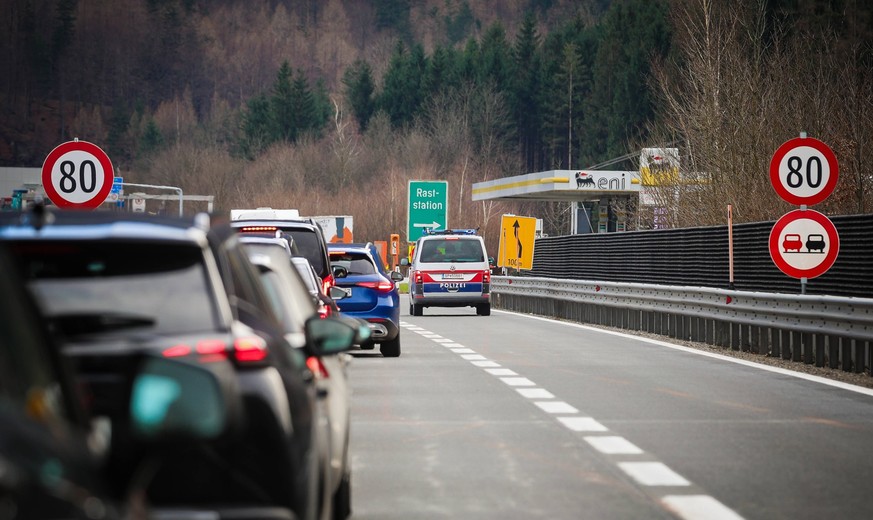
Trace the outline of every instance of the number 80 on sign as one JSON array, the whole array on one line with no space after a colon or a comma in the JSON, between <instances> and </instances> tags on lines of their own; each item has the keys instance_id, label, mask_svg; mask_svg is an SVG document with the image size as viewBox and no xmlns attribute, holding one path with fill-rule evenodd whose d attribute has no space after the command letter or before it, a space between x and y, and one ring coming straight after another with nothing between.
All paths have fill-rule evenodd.
<instances>
[{"instance_id":1,"label":"number 80 on sign","mask_svg":"<svg viewBox=\"0 0 873 520\"><path fill-rule=\"evenodd\" d=\"M71 141L59 145L49 153L42 167L42 183L47 196L57 207L79 209L93 209L105 202L112 188L114 171L107 154L100 147L85 141Z\"/></svg>"},{"instance_id":2,"label":"number 80 on sign","mask_svg":"<svg viewBox=\"0 0 873 520\"><path fill-rule=\"evenodd\" d=\"M835 153L824 143L814 138L801 137L790 140L781 145L772 157L769 170L771 183L777 193L787 202L797 205L812 205L820 203L832 193L838 180L839 168Z\"/></svg>"}]
</instances>

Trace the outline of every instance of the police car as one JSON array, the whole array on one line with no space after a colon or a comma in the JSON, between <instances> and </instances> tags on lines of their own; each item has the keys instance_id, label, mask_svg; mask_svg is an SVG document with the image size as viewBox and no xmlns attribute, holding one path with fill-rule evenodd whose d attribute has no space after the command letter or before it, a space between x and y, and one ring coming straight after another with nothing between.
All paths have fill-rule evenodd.
<instances>
[{"instance_id":1,"label":"police car","mask_svg":"<svg viewBox=\"0 0 873 520\"><path fill-rule=\"evenodd\" d=\"M491 313L490 292L490 270L484 241L475 229L450 229L441 231L428 231L416 241L409 273L410 303L410 315L422 316L424 307L474 307L478 315L487 316Z\"/></svg>"}]
</instances>

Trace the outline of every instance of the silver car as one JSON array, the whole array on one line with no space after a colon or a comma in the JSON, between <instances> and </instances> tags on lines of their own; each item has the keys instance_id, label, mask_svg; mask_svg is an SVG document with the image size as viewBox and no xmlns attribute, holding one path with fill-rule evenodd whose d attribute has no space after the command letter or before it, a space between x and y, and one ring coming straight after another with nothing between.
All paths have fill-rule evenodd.
<instances>
[{"instance_id":1,"label":"silver car","mask_svg":"<svg viewBox=\"0 0 873 520\"><path fill-rule=\"evenodd\" d=\"M345 353L326 356L309 356L306 363L316 378L324 437L318 445L322 453L322 475L325 493L321 498L322 508L321 518L346 519L351 513L351 465L349 452L350 394L347 367L352 357ZM267 239L242 235L241 240L245 245L251 260L260 270L276 307L276 313L289 323L304 320L316 312L316 304L296 269L292 267L290 251L284 238ZM288 337L288 341L293 345L303 345L303 338ZM349 326L354 328L358 323L349 321ZM337 296L341 296L342 289L336 288ZM289 330L300 330L295 326L289 326ZM327 319L342 319L338 315ZM301 300L306 300L305 305L301 305Z\"/></svg>"}]
</instances>

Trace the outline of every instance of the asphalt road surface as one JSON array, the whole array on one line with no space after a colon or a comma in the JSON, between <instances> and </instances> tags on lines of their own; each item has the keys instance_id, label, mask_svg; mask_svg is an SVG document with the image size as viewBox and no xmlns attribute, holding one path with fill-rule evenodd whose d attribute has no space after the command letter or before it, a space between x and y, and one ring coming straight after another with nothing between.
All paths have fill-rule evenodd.
<instances>
[{"instance_id":1,"label":"asphalt road surface","mask_svg":"<svg viewBox=\"0 0 873 520\"><path fill-rule=\"evenodd\" d=\"M472 308L426 308L421 318L402 314L402 356L383 359L377 350L355 352L350 368L352 402L353 519L499 518L600 519L873 519L873 503L867 493L873 481L873 391L621 333L494 310L490 317L478 317Z\"/></svg>"}]
</instances>

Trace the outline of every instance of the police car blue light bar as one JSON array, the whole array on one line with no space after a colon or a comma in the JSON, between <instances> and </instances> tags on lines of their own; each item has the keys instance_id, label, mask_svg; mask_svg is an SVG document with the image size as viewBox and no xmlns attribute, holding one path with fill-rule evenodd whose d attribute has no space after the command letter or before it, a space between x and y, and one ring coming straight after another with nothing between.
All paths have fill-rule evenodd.
<instances>
[{"instance_id":1,"label":"police car blue light bar","mask_svg":"<svg viewBox=\"0 0 873 520\"><path fill-rule=\"evenodd\" d=\"M477 235L479 228L459 229L454 229L436 230L429 228L424 228L424 234L429 235Z\"/></svg>"}]
</instances>

